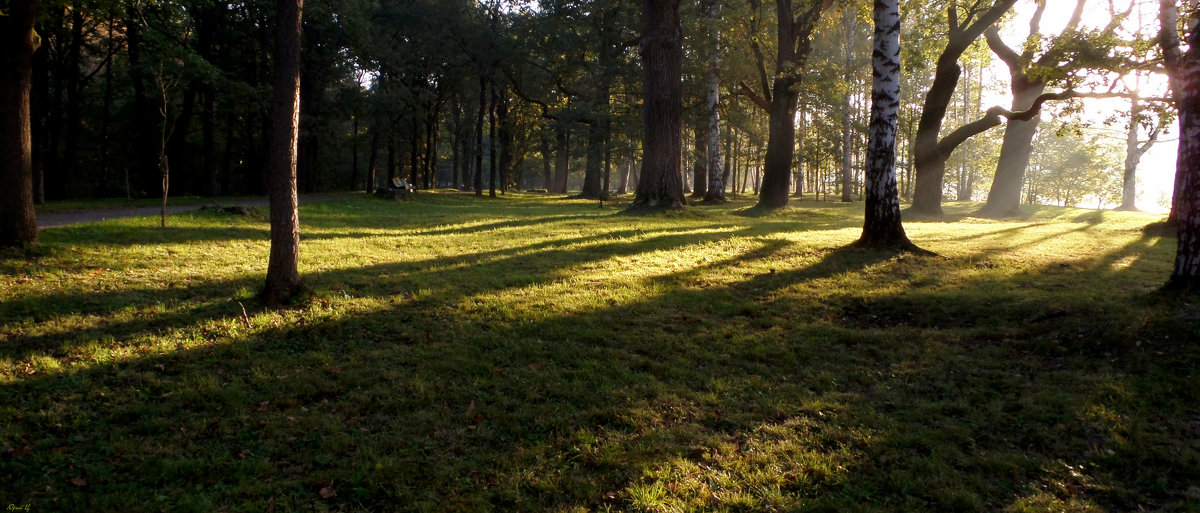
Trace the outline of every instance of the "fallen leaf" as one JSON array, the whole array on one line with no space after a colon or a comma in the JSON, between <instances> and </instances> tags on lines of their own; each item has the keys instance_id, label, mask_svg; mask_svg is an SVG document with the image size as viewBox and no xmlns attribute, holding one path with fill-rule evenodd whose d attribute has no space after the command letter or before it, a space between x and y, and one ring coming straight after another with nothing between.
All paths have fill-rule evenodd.
<instances>
[{"instance_id":1,"label":"fallen leaf","mask_svg":"<svg viewBox=\"0 0 1200 513\"><path fill-rule=\"evenodd\" d=\"M68 480L69 483L75 486L79 487L83 487L88 484L86 479L81 477L76 477Z\"/></svg>"},{"instance_id":2,"label":"fallen leaf","mask_svg":"<svg viewBox=\"0 0 1200 513\"><path fill-rule=\"evenodd\" d=\"M320 497L324 499L328 499L336 496L336 492L333 488L333 482L331 481L329 485L320 489L318 493Z\"/></svg>"}]
</instances>

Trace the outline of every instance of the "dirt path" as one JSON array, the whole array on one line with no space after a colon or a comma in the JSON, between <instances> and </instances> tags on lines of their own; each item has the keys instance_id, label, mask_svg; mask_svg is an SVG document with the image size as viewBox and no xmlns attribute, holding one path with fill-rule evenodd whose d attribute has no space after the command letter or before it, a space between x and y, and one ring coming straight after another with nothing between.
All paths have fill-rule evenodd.
<instances>
[{"instance_id":1,"label":"dirt path","mask_svg":"<svg viewBox=\"0 0 1200 513\"><path fill-rule=\"evenodd\" d=\"M161 211L161 207L126 207L128 208L96 209L37 214L38 229L130 217L159 216ZM224 206L268 207L268 200L264 197L248 197L220 204ZM299 196L300 204L312 203L345 197L345 194L309 194ZM202 205L173 206L168 203L167 214L173 214L200 210Z\"/></svg>"}]
</instances>

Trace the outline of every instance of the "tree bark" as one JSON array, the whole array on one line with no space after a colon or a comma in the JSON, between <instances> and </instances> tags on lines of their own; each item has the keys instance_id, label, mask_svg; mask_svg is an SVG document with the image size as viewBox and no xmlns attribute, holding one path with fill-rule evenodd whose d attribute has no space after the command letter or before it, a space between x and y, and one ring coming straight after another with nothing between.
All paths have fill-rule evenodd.
<instances>
[{"instance_id":1,"label":"tree bark","mask_svg":"<svg viewBox=\"0 0 1200 513\"><path fill-rule=\"evenodd\" d=\"M1026 121L1010 120L1007 125L1001 148L1000 158L986 204L979 210L978 214L987 217L1003 217L1017 214L1021 199L1021 192L1026 172L1032 153L1032 142L1040 122L1040 116L1036 116ZM1025 110L1032 106L1035 99L1042 95L1046 87L1044 83L1027 81L1022 78L1015 77L1012 87L1014 111Z\"/></svg>"},{"instance_id":2,"label":"tree bark","mask_svg":"<svg viewBox=\"0 0 1200 513\"><path fill-rule=\"evenodd\" d=\"M709 179L703 199L706 203L725 203L725 171L723 167L721 147L720 104L720 7L720 0L710 0L707 11L706 21L709 35L708 64L706 71L706 89L705 104L707 116L707 163Z\"/></svg>"},{"instance_id":3,"label":"tree bark","mask_svg":"<svg viewBox=\"0 0 1200 513\"><path fill-rule=\"evenodd\" d=\"M23 2L13 2L6 16L0 16L0 44L5 48L0 59L0 112L5 112L0 118L0 179L0 246L25 246L37 243L37 225L33 197L31 119L30 101L33 76L32 68L33 54L41 42L33 28L39 1L32 0Z\"/></svg>"},{"instance_id":4,"label":"tree bark","mask_svg":"<svg viewBox=\"0 0 1200 513\"><path fill-rule=\"evenodd\" d=\"M845 6L843 10L842 20L844 27L844 84L847 88L843 94L842 145L842 189L841 202L852 202L852 187L853 179L852 156L853 152L852 145L853 140L852 125L853 110L852 106L850 85L853 78L853 48L857 21L857 17L852 6Z\"/></svg>"},{"instance_id":5,"label":"tree bark","mask_svg":"<svg viewBox=\"0 0 1200 513\"><path fill-rule=\"evenodd\" d=\"M680 208L686 205L683 189L680 165L682 142L681 126L682 106L682 32L679 15L679 0L643 0L643 31L639 51L643 64L643 114L644 122L643 145L643 165L632 209L657 208Z\"/></svg>"},{"instance_id":6,"label":"tree bark","mask_svg":"<svg viewBox=\"0 0 1200 513\"><path fill-rule=\"evenodd\" d=\"M487 73L482 69L480 70L479 93L479 105L476 118L475 149L475 153L474 178L473 182L474 190L476 196L482 196L483 186L483 163L482 159L483 149L483 127L485 119L487 104Z\"/></svg>"},{"instance_id":7,"label":"tree bark","mask_svg":"<svg viewBox=\"0 0 1200 513\"><path fill-rule=\"evenodd\" d=\"M1160 0L1160 20L1161 24L1160 41L1164 55L1164 63L1169 76L1179 114L1180 137L1177 160L1177 201L1173 208L1177 220L1178 246L1174 268L1167 287L1195 291L1200 289L1200 31L1194 30L1188 34L1189 49L1180 54L1177 27L1178 8L1173 0ZM1200 19L1196 12L1192 12L1188 27L1196 27Z\"/></svg>"},{"instance_id":8,"label":"tree bark","mask_svg":"<svg viewBox=\"0 0 1200 513\"><path fill-rule=\"evenodd\" d=\"M913 158L915 166L915 175L912 210L927 214L942 215L941 205L946 167L951 152L939 148L939 137L948 107L952 101L962 71L957 61L972 43L1003 16L1015 4L1016 0L996 0L988 10L968 19L973 20L965 26L959 25L957 11L951 6L949 21L949 42L938 58L934 80L925 98L913 145Z\"/></svg>"},{"instance_id":9,"label":"tree bark","mask_svg":"<svg viewBox=\"0 0 1200 513\"><path fill-rule=\"evenodd\" d=\"M303 287L298 271L299 233L297 186L297 159L300 113L300 43L302 8L303 0L276 0L276 23L275 74L273 93L269 173L269 198L271 245L263 299L270 306L280 306L301 291Z\"/></svg>"},{"instance_id":10,"label":"tree bark","mask_svg":"<svg viewBox=\"0 0 1200 513\"><path fill-rule=\"evenodd\" d=\"M699 128L694 129L694 156L692 165L693 169L693 191L691 195L692 198L701 199L705 197L707 193L708 177L708 150L705 132Z\"/></svg>"},{"instance_id":11,"label":"tree bark","mask_svg":"<svg viewBox=\"0 0 1200 513\"><path fill-rule=\"evenodd\" d=\"M555 139L556 143L555 158L555 173L554 186L551 192L563 194L568 193L570 148L569 139L569 131L559 123L555 128Z\"/></svg>"},{"instance_id":12,"label":"tree bark","mask_svg":"<svg viewBox=\"0 0 1200 513\"><path fill-rule=\"evenodd\" d=\"M873 61L874 79L866 178L866 206L863 233L857 244L862 246L897 248L912 250L917 248L908 240L902 225L898 189L895 173L895 148L900 92L900 36L901 27L898 0L875 0L874 5L874 42Z\"/></svg>"},{"instance_id":13,"label":"tree bark","mask_svg":"<svg viewBox=\"0 0 1200 513\"><path fill-rule=\"evenodd\" d=\"M371 138L368 159L368 166L366 182L366 190L368 194L373 193L376 181L377 172L376 168L380 139L381 128L374 125L371 129Z\"/></svg>"},{"instance_id":14,"label":"tree bark","mask_svg":"<svg viewBox=\"0 0 1200 513\"><path fill-rule=\"evenodd\" d=\"M721 0L710 0L708 6L708 15L705 19L708 25L708 70L704 71L704 82L708 87L704 94L704 108L708 115L708 186L704 192L704 203L725 203L725 170L721 164L721 32L720 26L721 10Z\"/></svg>"},{"instance_id":15,"label":"tree bark","mask_svg":"<svg viewBox=\"0 0 1200 513\"><path fill-rule=\"evenodd\" d=\"M757 206L764 208L780 208L788 205L789 185L794 154L795 134L794 120L803 72L812 49L811 36L824 11L832 4L832 0L807 0L803 2L808 8L793 18L793 0L777 0L778 44L774 82L768 92L764 81L763 97L755 93L752 97L760 107L766 108L769 116L769 133L761 180L761 192Z\"/></svg>"}]
</instances>

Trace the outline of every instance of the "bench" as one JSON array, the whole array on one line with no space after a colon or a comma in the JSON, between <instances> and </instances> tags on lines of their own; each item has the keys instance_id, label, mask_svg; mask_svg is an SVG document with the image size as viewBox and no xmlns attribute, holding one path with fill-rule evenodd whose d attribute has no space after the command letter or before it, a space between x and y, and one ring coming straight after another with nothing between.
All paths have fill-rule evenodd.
<instances>
[{"instance_id":1,"label":"bench","mask_svg":"<svg viewBox=\"0 0 1200 513\"><path fill-rule=\"evenodd\" d=\"M375 191L375 196L382 199L399 200L404 200L408 199L413 195L415 195L416 189L413 185L408 183L406 180L398 178L391 179L386 188L380 188Z\"/></svg>"}]
</instances>

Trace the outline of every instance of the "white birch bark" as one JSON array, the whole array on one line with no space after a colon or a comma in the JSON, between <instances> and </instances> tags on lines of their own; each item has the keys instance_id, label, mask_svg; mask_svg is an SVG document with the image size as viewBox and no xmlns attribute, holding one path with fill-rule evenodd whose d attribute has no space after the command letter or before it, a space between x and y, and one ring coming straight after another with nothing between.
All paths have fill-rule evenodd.
<instances>
[{"instance_id":1,"label":"white birch bark","mask_svg":"<svg viewBox=\"0 0 1200 513\"><path fill-rule=\"evenodd\" d=\"M706 74L707 89L706 94L708 154L707 153L709 183L704 200L708 202L725 202L723 165L721 149L720 119L719 108L720 95L719 91L720 83L719 77L720 57L720 0L709 0L707 16L709 35L709 45L708 68Z\"/></svg>"},{"instance_id":2,"label":"white birch bark","mask_svg":"<svg viewBox=\"0 0 1200 513\"><path fill-rule=\"evenodd\" d=\"M907 249L916 249L908 239L901 224L900 206L895 171L895 148L900 92L900 43L899 38L901 27L898 0L874 0L873 94L866 171L866 207L864 229L858 244L875 247L897 247Z\"/></svg>"}]
</instances>

